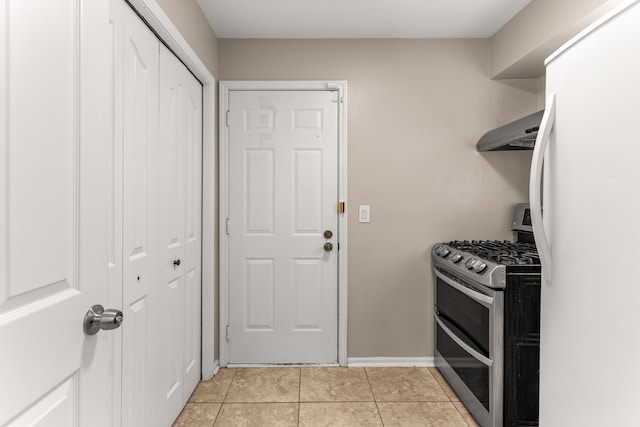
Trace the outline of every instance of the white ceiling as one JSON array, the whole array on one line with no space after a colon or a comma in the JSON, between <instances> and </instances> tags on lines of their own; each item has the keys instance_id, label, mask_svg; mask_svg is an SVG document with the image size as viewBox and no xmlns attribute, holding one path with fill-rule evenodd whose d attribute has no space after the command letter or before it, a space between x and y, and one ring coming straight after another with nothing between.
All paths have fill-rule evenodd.
<instances>
[{"instance_id":1,"label":"white ceiling","mask_svg":"<svg viewBox=\"0 0 640 427\"><path fill-rule=\"evenodd\" d=\"M483 38L490 37L532 0L197 0L218 38Z\"/></svg>"}]
</instances>

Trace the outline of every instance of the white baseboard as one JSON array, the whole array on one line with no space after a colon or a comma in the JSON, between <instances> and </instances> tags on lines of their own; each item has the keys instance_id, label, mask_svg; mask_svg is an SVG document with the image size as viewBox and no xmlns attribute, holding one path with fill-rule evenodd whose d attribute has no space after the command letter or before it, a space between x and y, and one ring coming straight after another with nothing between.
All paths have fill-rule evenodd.
<instances>
[{"instance_id":1,"label":"white baseboard","mask_svg":"<svg viewBox=\"0 0 640 427\"><path fill-rule=\"evenodd\" d=\"M294 367L336 367L340 366L336 363L328 364L321 363L317 364L267 364L245 363L229 363L227 367L230 368L271 368Z\"/></svg>"},{"instance_id":2,"label":"white baseboard","mask_svg":"<svg viewBox=\"0 0 640 427\"><path fill-rule=\"evenodd\" d=\"M431 367L435 366L434 361L434 357L350 357L347 361L347 366L350 367Z\"/></svg>"},{"instance_id":3,"label":"white baseboard","mask_svg":"<svg viewBox=\"0 0 640 427\"><path fill-rule=\"evenodd\" d=\"M350 367L434 367L434 357L352 357L347 359L347 366ZM230 363L227 368L281 367L285 366L280 364L243 364L239 363L233 364ZM296 364L294 365L285 365L288 367L334 367L338 364ZM220 367L218 359L214 363L214 375L219 371Z\"/></svg>"}]
</instances>

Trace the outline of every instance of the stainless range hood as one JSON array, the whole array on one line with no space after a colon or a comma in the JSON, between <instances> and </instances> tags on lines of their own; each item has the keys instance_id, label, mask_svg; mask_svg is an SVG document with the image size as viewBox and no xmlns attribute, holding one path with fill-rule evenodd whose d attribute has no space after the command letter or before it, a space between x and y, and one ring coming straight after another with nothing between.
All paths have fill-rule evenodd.
<instances>
[{"instance_id":1,"label":"stainless range hood","mask_svg":"<svg viewBox=\"0 0 640 427\"><path fill-rule=\"evenodd\" d=\"M504 125L489 131L482 136L477 144L477 150L481 152L486 151L519 150L529 150L533 149L538 130L544 111L544 109L535 113Z\"/></svg>"}]
</instances>

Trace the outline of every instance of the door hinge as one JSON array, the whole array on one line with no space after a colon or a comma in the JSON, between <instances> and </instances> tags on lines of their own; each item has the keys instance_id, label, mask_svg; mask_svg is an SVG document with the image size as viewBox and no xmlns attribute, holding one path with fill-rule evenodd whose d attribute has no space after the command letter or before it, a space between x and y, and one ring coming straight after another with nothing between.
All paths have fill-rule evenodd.
<instances>
[{"instance_id":1,"label":"door hinge","mask_svg":"<svg viewBox=\"0 0 640 427\"><path fill-rule=\"evenodd\" d=\"M230 233L230 218L226 218L225 227L225 231L228 236Z\"/></svg>"},{"instance_id":2,"label":"door hinge","mask_svg":"<svg viewBox=\"0 0 640 427\"><path fill-rule=\"evenodd\" d=\"M226 112L226 126L229 127L230 119L230 112L228 109Z\"/></svg>"},{"instance_id":3,"label":"door hinge","mask_svg":"<svg viewBox=\"0 0 640 427\"><path fill-rule=\"evenodd\" d=\"M229 342L230 340L230 329L229 325L226 325L226 341Z\"/></svg>"},{"instance_id":4,"label":"door hinge","mask_svg":"<svg viewBox=\"0 0 640 427\"><path fill-rule=\"evenodd\" d=\"M338 202L338 213L345 213L345 209L346 205L345 202Z\"/></svg>"}]
</instances>

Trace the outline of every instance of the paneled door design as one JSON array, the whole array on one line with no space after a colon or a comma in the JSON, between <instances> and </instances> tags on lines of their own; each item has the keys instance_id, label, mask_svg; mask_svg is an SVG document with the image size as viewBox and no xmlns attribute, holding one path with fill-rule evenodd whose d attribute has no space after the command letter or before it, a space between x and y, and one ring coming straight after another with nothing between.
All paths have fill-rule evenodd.
<instances>
[{"instance_id":1,"label":"paneled door design","mask_svg":"<svg viewBox=\"0 0 640 427\"><path fill-rule=\"evenodd\" d=\"M107 268L107 130L105 118L108 114L107 56L95 52L105 52L108 41L108 3L91 0L5 0L0 3L0 168L0 425L109 426L116 424L112 417L112 351L115 331L100 331L93 336L83 332L83 319L89 308L95 304L108 305Z\"/></svg>"},{"instance_id":2,"label":"paneled door design","mask_svg":"<svg viewBox=\"0 0 640 427\"><path fill-rule=\"evenodd\" d=\"M201 377L201 276L202 86L123 0L110 0L112 76L110 182L111 193L109 215L109 277L111 290L121 289L125 319L122 330L122 383L121 416L123 425L142 426L170 425L178 415Z\"/></svg>"},{"instance_id":3,"label":"paneled door design","mask_svg":"<svg viewBox=\"0 0 640 427\"><path fill-rule=\"evenodd\" d=\"M334 91L233 91L229 92L229 287L229 363L337 363L337 305L338 143L338 94Z\"/></svg>"},{"instance_id":4,"label":"paneled door design","mask_svg":"<svg viewBox=\"0 0 640 427\"><path fill-rule=\"evenodd\" d=\"M149 368L153 358L158 357L151 352L154 344L164 332L153 325L152 310L158 301L154 292L158 285L157 205L158 191L158 96L159 74L159 42L155 36L128 6L122 4L123 22L123 44L116 47L116 57L122 57L123 71L123 108L115 110L121 112L123 120L122 209L122 235L123 273L122 277L123 309L126 321L123 327L122 397L123 425L150 425L154 415L154 383L157 379Z\"/></svg>"},{"instance_id":5,"label":"paneled door design","mask_svg":"<svg viewBox=\"0 0 640 427\"><path fill-rule=\"evenodd\" d=\"M159 218L159 280L157 284L158 304L162 309L156 316L154 327L162 331L163 337L155 351L163 356L152 359L153 370L160 373L158 378L162 401L157 410L166 414L162 420L172 420L177 417L200 379L200 354L201 248L202 119L202 86L166 47L160 46L160 106L159 167L162 172L159 176L160 191L158 212Z\"/></svg>"}]
</instances>

